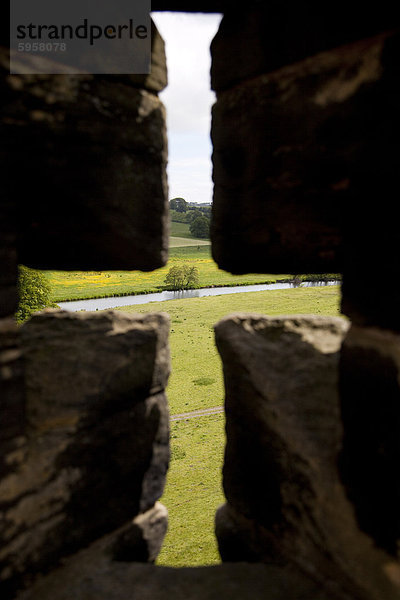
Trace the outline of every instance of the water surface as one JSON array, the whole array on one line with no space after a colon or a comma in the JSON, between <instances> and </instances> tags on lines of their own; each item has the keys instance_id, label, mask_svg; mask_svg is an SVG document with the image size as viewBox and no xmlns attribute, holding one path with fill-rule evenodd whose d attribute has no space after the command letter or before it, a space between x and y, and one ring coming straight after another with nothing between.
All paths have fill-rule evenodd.
<instances>
[{"instance_id":1,"label":"water surface","mask_svg":"<svg viewBox=\"0 0 400 600\"><path fill-rule=\"evenodd\" d=\"M226 294L272 290L287 289L300 286L289 283L278 282L270 284L258 284L241 286L217 287L177 291L166 291L155 293L117 297L111 297L92 299L63 302L57 303L62 309L75 312L81 310L92 311L110 309L125 306L178 299L193 298L198 298L208 296L214 296ZM301 287L337 285L341 282L338 281L315 281L311 282L302 282Z\"/></svg>"}]
</instances>

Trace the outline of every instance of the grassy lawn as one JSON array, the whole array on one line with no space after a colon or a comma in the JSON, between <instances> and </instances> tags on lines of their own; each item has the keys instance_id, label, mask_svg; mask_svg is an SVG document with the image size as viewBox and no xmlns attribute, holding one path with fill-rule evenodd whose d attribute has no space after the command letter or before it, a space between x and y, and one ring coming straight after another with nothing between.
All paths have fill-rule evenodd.
<instances>
[{"instance_id":1,"label":"grassy lawn","mask_svg":"<svg viewBox=\"0 0 400 600\"><path fill-rule=\"evenodd\" d=\"M168 395L171 414L221 405L223 401L223 387L220 360L214 344L213 326L221 317L234 312L250 312L273 315L286 314L306 314L339 315L339 286L326 286L230 294L220 296L167 301L124 307L117 309L126 312L168 312L171 319L170 343L172 359L172 373L168 388Z\"/></svg>"},{"instance_id":2,"label":"grassy lawn","mask_svg":"<svg viewBox=\"0 0 400 600\"><path fill-rule=\"evenodd\" d=\"M169 313L171 320L170 342L172 361L172 371L167 391L171 414L221 405L224 397L221 363L214 344L213 326L221 317L234 312L248 312L272 315L289 314L315 314L338 316L340 312L340 294L338 286L330 286L244 293L194 299L176 300L122 308L117 310L142 313L160 311ZM172 457L165 491L161 500L169 510L169 530L157 562L162 565L187 566L218 563L219 559L214 532L214 517L217 507L224 501L221 489L221 473L223 461L224 433L224 417L220 414L171 423L171 445Z\"/></svg>"},{"instance_id":3,"label":"grassy lawn","mask_svg":"<svg viewBox=\"0 0 400 600\"><path fill-rule=\"evenodd\" d=\"M222 488L221 473L225 440L223 415L214 415L176 422L171 425L171 460L165 492L161 500L169 511L169 529L156 564L179 566L213 564L220 562L214 531L214 517L216 510L224 501Z\"/></svg>"},{"instance_id":4,"label":"grassy lawn","mask_svg":"<svg viewBox=\"0 0 400 600\"><path fill-rule=\"evenodd\" d=\"M172 248L188 246L191 247L195 245L200 246L210 246L210 241L203 239L195 239L183 237L171 237L170 235L169 242L169 247Z\"/></svg>"},{"instance_id":5,"label":"grassy lawn","mask_svg":"<svg viewBox=\"0 0 400 600\"><path fill-rule=\"evenodd\" d=\"M98 271L80 272L58 271L44 271L52 289L52 295L51 299L53 302L111 296L118 296L141 293L157 292L163 287L165 277L170 267L177 263L188 262L196 266L199 272L199 287L271 282L291 276L286 274L282 275L254 274L234 276L218 268L211 256L210 245L204 245L176 247L170 249L168 265L152 272L130 271Z\"/></svg>"},{"instance_id":6,"label":"grassy lawn","mask_svg":"<svg viewBox=\"0 0 400 600\"><path fill-rule=\"evenodd\" d=\"M190 232L189 225L188 223L182 223L171 221L170 224L170 236L174 236L191 239L196 239ZM210 240L202 240L203 242L206 241L210 245Z\"/></svg>"}]
</instances>

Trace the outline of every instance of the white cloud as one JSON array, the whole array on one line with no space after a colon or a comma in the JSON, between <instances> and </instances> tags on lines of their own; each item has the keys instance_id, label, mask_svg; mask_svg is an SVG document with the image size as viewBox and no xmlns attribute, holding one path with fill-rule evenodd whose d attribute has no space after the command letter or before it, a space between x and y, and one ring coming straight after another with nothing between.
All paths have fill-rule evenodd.
<instances>
[{"instance_id":1,"label":"white cloud","mask_svg":"<svg viewBox=\"0 0 400 600\"><path fill-rule=\"evenodd\" d=\"M168 13L156 12L151 15L166 45L169 86L159 95L167 109L167 126L169 141L169 159L168 172L170 191L170 197L179 196L185 197L188 201L201 202L208 202L212 200L210 127L211 117L211 107L216 98L210 87L210 44L219 26L221 15L207 14Z\"/></svg>"}]
</instances>

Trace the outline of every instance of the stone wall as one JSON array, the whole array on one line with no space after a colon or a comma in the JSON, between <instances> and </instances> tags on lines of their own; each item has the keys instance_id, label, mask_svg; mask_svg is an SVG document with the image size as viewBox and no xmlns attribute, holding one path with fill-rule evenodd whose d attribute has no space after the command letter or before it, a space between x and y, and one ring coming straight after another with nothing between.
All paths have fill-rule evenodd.
<instances>
[{"instance_id":1,"label":"stone wall","mask_svg":"<svg viewBox=\"0 0 400 600\"><path fill-rule=\"evenodd\" d=\"M386 21L390 11L360 13L355 5L328 7L311 2L287 12L286 3L254 3L245 11L227 11L212 45L212 83L217 94L212 123L214 196L212 233L213 255L220 267L235 273L258 272L343 272L342 312L353 322L347 334L332 323L291 319L271 320L239 314L219 323L215 333L223 361L226 392L227 440L223 484L228 503L217 513L216 528L222 559L295 563L335 595L356 598L396 598L400 597L398 553L398 483L396 473L399 462L398 313L398 287L395 282L386 293L379 285L368 287L367 278L373 272L387 281L397 272L393 191L397 188L399 116L395 107L399 92L397 21ZM320 348L323 336L331 338L336 327L336 347L331 356Z\"/></svg>"},{"instance_id":2,"label":"stone wall","mask_svg":"<svg viewBox=\"0 0 400 600\"><path fill-rule=\"evenodd\" d=\"M0 576L11 589L19 586L37 571L44 572L58 564L59 560L109 532L121 528L113 541L112 550L118 560L154 560L166 529L166 514L154 504L162 494L169 460L168 411L164 392L169 374L168 331L168 315L131 316L111 312L90 314L50 311L34 317L21 328L25 377L25 397L20 416L23 422L9 442L10 448L3 457L4 471L0 484L1 544Z\"/></svg>"},{"instance_id":3,"label":"stone wall","mask_svg":"<svg viewBox=\"0 0 400 600\"><path fill-rule=\"evenodd\" d=\"M361 245L358 240L370 234L376 218L375 211L368 212L367 200L379 195L384 215L390 201L387 192L382 195L382 184L387 191L394 183L390 178L399 168L395 143L398 121L395 100L398 89L398 75L393 63L398 55L398 34L384 33L326 50L327 40L307 40L306 48L288 31L279 41L262 31L273 26L265 14L250 10L243 21L241 14L224 18L212 45L213 61L212 82L217 94L212 126L214 195L212 237L214 258L220 267L236 273L257 272L293 272L302 273L343 272L351 278L356 270L364 273L374 253L356 258ZM381 236L378 230L376 235L389 252L391 236ZM337 29L338 39L329 42L343 43L343 30ZM239 51L242 59L238 62L231 60ZM297 57L296 62L284 63L292 55ZM252 55L259 57L260 64L252 62Z\"/></svg>"},{"instance_id":4,"label":"stone wall","mask_svg":"<svg viewBox=\"0 0 400 600\"><path fill-rule=\"evenodd\" d=\"M344 319L307 316L273 318L238 314L220 321L216 327L216 341L224 366L227 445L224 464L224 488L227 504L220 508L216 517L216 531L222 560L296 565L335 597L398 599L400 592L398 581L400 566L393 557L377 549L370 538L361 530L351 501L341 480L338 463L343 437L338 388L340 350L349 325ZM395 505L397 479L391 471L392 489L387 489L389 485L389 469L371 472L371 464L378 445L370 438L371 450L367 458L369 478L363 477L364 495L356 499L371 509L365 521L370 524L385 513L384 505ZM360 465L361 459L357 465L353 464L348 480L354 484L360 479L356 470ZM395 528L396 518L391 512L386 514L388 531L390 522ZM379 428L381 443L390 444L390 437L385 437ZM372 505L371 497L381 498L381 503ZM371 477L380 488L373 493ZM371 434L371 427L361 435ZM351 413L351 403L346 410ZM347 435L352 437L348 426Z\"/></svg>"},{"instance_id":5,"label":"stone wall","mask_svg":"<svg viewBox=\"0 0 400 600\"><path fill-rule=\"evenodd\" d=\"M164 43L153 25L152 48L152 70L150 75L100 76L66 74L52 75L8 75L8 52L3 48L0 54L2 111L1 136L9 142L1 155L9 176L7 197L14 199L14 223L19 262L31 267L62 269L133 269L150 270L166 264L168 244L167 191L166 171L167 149L164 108L157 95L167 84ZM24 164L24 177L18 176Z\"/></svg>"},{"instance_id":6,"label":"stone wall","mask_svg":"<svg viewBox=\"0 0 400 600\"><path fill-rule=\"evenodd\" d=\"M167 83L164 43L153 24L152 37L152 67L150 75L112 76L71 75L66 67L61 75L35 76L35 60L30 75L8 75L8 50L0 51L2 102L1 134L3 142L0 154L8 176L1 199L0 360L1 461L0 466L0 582L2 598L11 598L40 573L46 573L66 557L108 533L107 557L114 561L155 561L167 526L167 510L157 502L162 493L168 464L168 413L165 392L169 371L168 316L129 317L118 313L76 314L47 311L18 329L13 318L17 303L17 263L33 267L63 269L154 269L166 263L168 244L165 110L157 95Z\"/></svg>"},{"instance_id":7,"label":"stone wall","mask_svg":"<svg viewBox=\"0 0 400 600\"><path fill-rule=\"evenodd\" d=\"M239 10L226 2L157 2L152 9L225 12L212 46L212 85L217 94L212 121L214 196L212 228L213 255L220 267L233 272L343 272L342 310L348 320L306 316L271 318L259 315L232 315L216 325L216 339L225 370L227 443L223 476L226 502L216 515L216 532L223 564L199 569L167 569L137 563L155 561L166 527L166 510L159 504L168 462L168 416L165 393L169 369L166 316L129 317L120 313L75 314L47 310L18 330L14 322L17 264L54 269L154 269L166 263L168 240L165 114L158 95L167 82L163 41L153 27L151 76L73 76L67 70L58 76L8 75L7 50L1 50L2 140L1 156L9 176L0 205L0 386L0 481L1 595L26 600L171 598L294 600L392 600L400 598L398 485L399 443L399 332L397 270L397 222L393 208L398 175L399 35L392 5L385 1L370 8L352 3L249 2ZM389 294L381 285L365 286L370 273L391 281Z\"/></svg>"}]
</instances>

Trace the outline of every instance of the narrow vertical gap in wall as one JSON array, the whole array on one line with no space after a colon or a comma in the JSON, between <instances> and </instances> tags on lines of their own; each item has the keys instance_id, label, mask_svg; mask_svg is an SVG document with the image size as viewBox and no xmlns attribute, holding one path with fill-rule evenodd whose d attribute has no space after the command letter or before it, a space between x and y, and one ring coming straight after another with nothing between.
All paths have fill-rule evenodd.
<instances>
[{"instance_id":1,"label":"narrow vertical gap in wall","mask_svg":"<svg viewBox=\"0 0 400 600\"><path fill-rule=\"evenodd\" d=\"M215 347L212 329L215 319L213 311L202 310L198 304L190 306L182 299L167 308L171 318L170 344L172 357L172 373L167 391L171 415L171 460L165 493L161 500L169 512L169 529L156 564L178 566L196 566L220 562L214 530L214 518L217 508L223 501L221 474L224 448L223 385L220 363ZM208 231L204 239L191 233L188 217L201 214L210 216L213 192L211 159L212 149L210 134L211 122L211 107L215 100L210 84L211 53L210 44L217 31L222 14L155 12L152 17L165 43L168 73L168 86L159 95L166 108L169 157L168 164L169 199L173 208L170 237L170 265L197 264L215 266L211 257ZM178 416L204 409L205 415ZM208 410L217 408L218 412L207 415Z\"/></svg>"}]
</instances>

